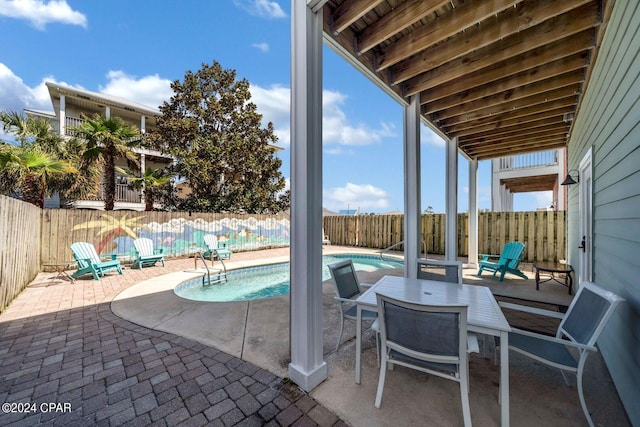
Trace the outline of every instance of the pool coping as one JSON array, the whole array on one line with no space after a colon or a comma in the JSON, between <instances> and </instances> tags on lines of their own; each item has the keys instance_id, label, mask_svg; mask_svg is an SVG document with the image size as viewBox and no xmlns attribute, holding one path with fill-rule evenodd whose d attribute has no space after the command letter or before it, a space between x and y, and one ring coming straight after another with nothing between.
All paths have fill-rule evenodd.
<instances>
[{"instance_id":1,"label":"pool coping","mask_svg":"<svg viewBox=\"0 0 640 427\"><path fill-rule=\"evenodd\" d=\"M205 275L206 269L198 268L171 273L145 280L135 284L119 293L111 302L111 310L117 316L144 327L174 334L211 346L252 363L281 377L288 377L289 343L289 294L263 299L247 301L218 302L196 301L183 298L175 294L174 288L181 283ZM247 261L226 262L228 271L244 268L271 265L290 261L289 256L279 256L266 259ZM327 255L346 254L378 255L377 251L364 248L360 248L324 247L322 253ZM323 286L323 293L333 293L331 286Z\"/></svg>"}]
</instances>

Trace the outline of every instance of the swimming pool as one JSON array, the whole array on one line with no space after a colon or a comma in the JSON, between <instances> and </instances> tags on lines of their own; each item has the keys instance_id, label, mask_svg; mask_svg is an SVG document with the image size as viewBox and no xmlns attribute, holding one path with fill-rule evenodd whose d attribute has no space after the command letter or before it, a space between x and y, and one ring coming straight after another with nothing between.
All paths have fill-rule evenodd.
<instances>
[{"instance_id":1,"label":"swimming pool","mask_svg":"<svg viewBox=\"0 0 640 427\"><path fill-rule=\"evenodd\" d=\"M175 294L183 298L198 301L220 302L253 300L287 294L289 290L289 262L262 266L230 270L227 274L228 282L203 286L202 278L193 279L179 284L174 290ZM329 280L330 274L327 265L336 262L349 258L353 260L355 269L361 271L372 271L385 268L403 268L403 262L383 260L376 256L356 254L337 254L333 255L323 256L323 273L322 280Z\"/></svg>"}]
</instances>

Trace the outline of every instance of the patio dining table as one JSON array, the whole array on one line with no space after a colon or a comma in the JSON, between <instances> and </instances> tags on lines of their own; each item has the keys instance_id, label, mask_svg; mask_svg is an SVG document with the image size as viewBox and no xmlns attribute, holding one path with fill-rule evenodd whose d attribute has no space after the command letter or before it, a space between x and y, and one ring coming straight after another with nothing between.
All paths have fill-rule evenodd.
<instances>
[{"instance_id":1,"label":"patio dining table","mask_svg":"<svg viewBox=\"0 0 640 427\"><path fill-rule=\"evenodd\" d=\"M391 276L384 276L376 283L357 298L356 357L356 369L355 378L356 384L360 383L361 366L362 310L377 306L376 297L377 293L394 298L410 302L424 304L461 304L468 305L468 317L467 322L469 331L487 335L500 337L501 342L500 351L500 381L501 387L499 399L501 406L501 420L502 426L509 426L509 370L508 335L511 329L495 298L488 287L462 284L455 284L437 281Z\"/></svg>"}]
</instances>

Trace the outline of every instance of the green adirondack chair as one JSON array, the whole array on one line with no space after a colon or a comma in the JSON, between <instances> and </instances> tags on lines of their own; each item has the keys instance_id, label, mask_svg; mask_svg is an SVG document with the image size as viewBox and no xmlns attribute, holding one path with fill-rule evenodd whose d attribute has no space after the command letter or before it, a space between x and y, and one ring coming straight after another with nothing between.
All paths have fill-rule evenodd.
<instances>
[{"instance_id":1,"label":"green adirondack chair","mask_svg":"<svg viewBox=\"0 0 640 427\"><path fill-rule=\"evenodd\" d=\"M154 250L152 240L147 238L139 238L134 241L134 245L136 253L136 258L131 267L137 267L142 270L143 265L155 265L157 261L161 261L163 268L165 265L164 257L162 254L162 249Z\"/></svg>"},{"instance_id":2,"label":"green adirondack chair","mask_svg":"<svg viewBox=\"0 0 640 427\"><path fill-rule=\"evenodd\" d=\"M86 274L92 274L94 279L99 280L107 271L117 270L119 274L123 274L120 263L121 262L113 258L107 261L102 261L98 255L93 245L86 242L76 242L71 245L71 250L78 265L78 270L72 274L73 279Z\"/></svg>"},{"instance_id":3,"label":"green adirondack chair","mask_svg":"<svg viewBox=\"0 0 640 427\"><path fill-rule=\"evenodd\" d=\"M494 255L480 254L483 258L479 262L479 268L477 276L481 276L483 270L492 271L494 276L498 273L500 273L499 281L503 281L505 273L510 273L525 279L529 279L518 267L524 253L525 245L520 242L510 242L505 244L500 255ZM491 258L499 258L497 262L490 261Z\"/></svg>"},{"instance_id":4,"label":"green adirondack chair","mask_svg":"<svg viewBox=\"0 0 640 427\"><path fill-rule=\"evenodd\" d=\"M203 235L203 239L208 249L203 255L203 257L213 259L214 255L218 259L231 259L232 252L220 244L216 236L212 234Z\"/></svg>"}]
</instances>

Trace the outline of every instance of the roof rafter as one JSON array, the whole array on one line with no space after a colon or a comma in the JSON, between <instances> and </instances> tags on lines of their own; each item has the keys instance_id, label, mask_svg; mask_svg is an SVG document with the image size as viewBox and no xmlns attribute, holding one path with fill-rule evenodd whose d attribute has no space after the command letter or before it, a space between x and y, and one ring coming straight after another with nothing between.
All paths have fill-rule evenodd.
<instances>
[{"instance_id":1,"label":"roof rafter","mask_svg":"<svg viewBox=\"0 0 640 427\"><path fill-rule=\"evenodd\" d=\"M354 0L343 3L340 7L338 7L332 15L332 22L333 34L336 35L343 31L356 21L369 12L384 0Z\"/></svg>"},{"instance_id":2,"label":"roof rafter","mask_svg":"<svg viewBox=\"0 0 640 427\"><path fill-rule=\"evenodd\" d=\"M375 46L386 40L439 9L451 1L449 0L425 0L423 1L405 2L373 24L367 27L356 39L357 53L361 54L370 50Z\"/></svg>"},{"instance_id":3,"label":"roof rafter","mask_svg":"<svg viewBox=\"0 0 640 427\"><path fill-rule=\"evenodd\" d=\"M442 66L425 72L411 79L406 82L405 91L407 96L412 95L446 82L454 80L470 72L476 71L494 64L498 61L505 61L554 41L560 40L593 27L597 24L593 16L597 11L594 5L587 6L564 14L558 17L546 21L542 24L528 29L508 37L498 42L448 62ZM403 81L392 70L392 83L397 84Z\"/></svg>"}]
</instances>

